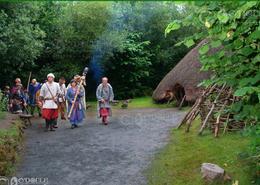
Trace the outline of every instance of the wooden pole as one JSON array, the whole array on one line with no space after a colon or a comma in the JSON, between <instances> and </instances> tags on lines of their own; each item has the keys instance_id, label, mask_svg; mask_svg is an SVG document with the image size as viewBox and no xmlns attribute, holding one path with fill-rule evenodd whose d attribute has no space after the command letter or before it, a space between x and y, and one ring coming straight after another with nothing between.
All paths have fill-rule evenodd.
<instances>
[{"instance_id":1,"label":"wooden pole","mask_svg":"<svg viewBox=\"0 0 260 185\"><path fill-rule=\"evenodd\" d=\"M72 113L73 108L74 109L75 102L77 98L81 87L83 82L82 78L81 81L79 85L79 89L78 87L76 94L74 98L74 100L72 104L71 108L68 115L68 117L69 119Z\"/></svg>"},{"instance_id":2,"label":"wooden pole","mask_svg":"<svg viewBox=\"0 0 260 185\"><path fill-rule=\"evenodd\" d=\"M181 109L183 104L186 98L186 95L184 95L180 104L178 108L180 111Z\"/></svg>"},{"instance_id":3,"label":"wooden pole","mask_svg":"<svg viewBox=\"0 0 260 185\"><path fill-rule=\"evenodd\" d=\"M31 73L30 71L28 80L27 85L27 92L28 94L30 82L32 71Z\"/></svg>"}]
</instances>

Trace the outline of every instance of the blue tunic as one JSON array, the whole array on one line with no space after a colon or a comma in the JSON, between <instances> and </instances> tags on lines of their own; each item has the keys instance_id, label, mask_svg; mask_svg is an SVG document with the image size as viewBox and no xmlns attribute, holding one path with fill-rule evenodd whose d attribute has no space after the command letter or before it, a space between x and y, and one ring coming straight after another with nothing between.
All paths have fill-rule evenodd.
<instances>
[{"instance_id":1,"label":"blue tunic","mask_svg":"<svg viewBox=\"0 0 260 185\"><path fill-rule=\"evenodd\" d=\"M71 124L76 124L76 125L82 122L85 117L85 113L84 106L83 107L81 99L84 95L84 92L82 91L80 91L78 95L73 109L69 119ZM77 88L75 88L70 87L67 91L66 98L68 101L68 111L69 113L72 106L72 101L73 101L77 91Z\"/></svg>"},{"instance_id":2,"label":"blue tunic","mask_svg":"<svg viewBox=\"0 0 260 185\"><path fill-rule=\"evenodd\" d=\"M32 82L29 86L29 90L28 95L29 93L29 99L28 104L32 106L35 106L36 104L36 96L37 90L38 92L41 88L41 84L37 82L36 84L32 84Z\"/></svg>"}]
</instances>

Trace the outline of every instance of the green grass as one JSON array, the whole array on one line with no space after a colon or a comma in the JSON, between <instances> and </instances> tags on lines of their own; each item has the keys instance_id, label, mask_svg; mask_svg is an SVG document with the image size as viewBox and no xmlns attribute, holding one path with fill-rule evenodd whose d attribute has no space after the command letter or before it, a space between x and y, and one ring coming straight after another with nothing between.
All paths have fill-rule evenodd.
<instances>
[{"instance_id":1,"label":"green grass","mask_svg":"<svg viewBox=\"0 0 260 185\"><path fill-rule=\"evenodd\" d=\"M0 120L5 118L5 112L1 112L0 110Z\"/></svg>"},{"instance_id":2,"label":"green grass","mask_svg":"<svg viewBox=\"0 0 260 185\"><path fill-rule=\"evenodd\" d=\"M185 133L184 129L172 130L171 137L169 144L156 155L146 173L149 185L203 185L204 183L201 177L200 168L203 162L215 163L224 168L229 175L231 176L233 181L238 180L240 185L250 185L251 183L250 177L252 177L252 173L249 166L239 157L249 144L249 138L244 137L239 133L229 133L224 136L220 136L219 138L215 138L212 134L208 133L202 136L197 136L198 127L199 123L195 123L194 128L189 133ZM223 184L232 184L232 182L220 183Z\"/></svg>"},{"instance_id":3,"label":"green grass","mask_svg":"<svg viewBox=\"0 0 260 185\"><path fill-rule=\"evenodd\" d=\"M132 99L130 103L129 102L128 107L129 109L138 108L171 108L175 106L172 104L158 104L154 103L154 102L150 96L145 96L147 97L141 97ZM97 102L95 101L87 101L87 104L91 105L91 109L96 109ZM113 108L118 109L120 109L122 104L121 101L118 105L114 106L113 107Z\"/></svg>"},{"instance_id":4,"label":"green grass","mask_svg":"<svg viewBox=\"0 0 260 185\"><path fill-rule=\"evenodd\" d=\"M15 165L20 158L18 152L21 145L22 137L21 133L20 135L20 131L21 123L18 121L15 122L17 123L13 125L9 128L0 130L0 174L2 174L4 176L8 176L14 174L15 170Z\"/></svg>"},{"instance_id":5,"label":"green grass","mask_svg":"<svg viewBox=\"0 0 260 185\"><path fill-rule=\"evenodd\" d=\"M19 130L16 125L12 125L10 128L6 129L0 129L0 144L2 144L1 141L3 141L6 137L10 137L14 139L17 139L19 136Z\"/></svg>"},{"instance_id":6,"label":"green grass","mask_svg":"<svg viewBox=\"0 0 260 185\"><path fill-rule=\"evenodd\" d=\"M134 98L129 104L128 107L131 108L166 108L173 107L173 105L171 104L157 104L153 101L151 97L147 96L147 97Z\"/></svg>"}]
</instances>

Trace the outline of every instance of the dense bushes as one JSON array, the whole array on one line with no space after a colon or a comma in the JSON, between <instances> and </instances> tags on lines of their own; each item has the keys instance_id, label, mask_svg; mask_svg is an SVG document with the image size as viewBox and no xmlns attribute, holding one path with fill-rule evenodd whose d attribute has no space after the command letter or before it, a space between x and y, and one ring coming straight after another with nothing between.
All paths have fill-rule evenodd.
<instances>
[{"instance_id":1,"label":"dense bushes","mask_svg":"<svg viewBox=\"0 0 260 185\"><path fill-rule=\"evenodd\" d=\"M14 3L0 2L0 49L1 67L0 82L1 88L5 85L10 85L15 77L21 77L23 82L27 81L29 73L32 70L32 77L42 81L46 78L46 73L53 72L57 77L64 76L68 81L76 74L80 74L85 66L89 65L90 71L87 77L88 83L88 97L93 95L97 84L103 75L111 76L111 83L114 87L116 98L122 98L150 94L152 90L168 71L184 56L188 49L184 47L180 48L173 46L181 36L193 33L193 29L183 29L174 34L171 34L167 40L164 36L164 27L173 19L181 19L188 14L185 6L179 7L172 2L72 2L16 2ZM97 56L100 60L94 65L90 64ZM128 76L123 77L124 73ZM119 74L118 78L115 77Z\"/></svg>"}]
</instances>

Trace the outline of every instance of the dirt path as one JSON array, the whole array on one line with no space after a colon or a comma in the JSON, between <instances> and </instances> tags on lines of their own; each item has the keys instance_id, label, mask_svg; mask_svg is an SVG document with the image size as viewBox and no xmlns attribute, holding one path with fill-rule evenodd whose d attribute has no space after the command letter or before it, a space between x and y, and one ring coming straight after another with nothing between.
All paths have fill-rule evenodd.
<instances>
[{"instance_id":1,"label":"dirt path","mask_svg":"<svg viewBox=\"0 0 260 185\"><path fill-rule=\"evenodd\" d=\"M48 185L135 185L146 184L145 178L142 173L155 153L167 143L168 133L171 128L176 126L179 121L183 118L184 113L174 109L136 109L134 110L119 110L115 111L110 125L106 126L101 125L97 119L95 113L88 113L88 117L85 123L79 128L71 130L69 123L60 123L59 128L56 132L51 132L45 133L37 127L39 123L35 123L32 127L26 130L26 148L22 163L18 168L16 177L35 177L48 178ZM42 119L40 123L44 123Z\"/></svg>"}]
</instances>

